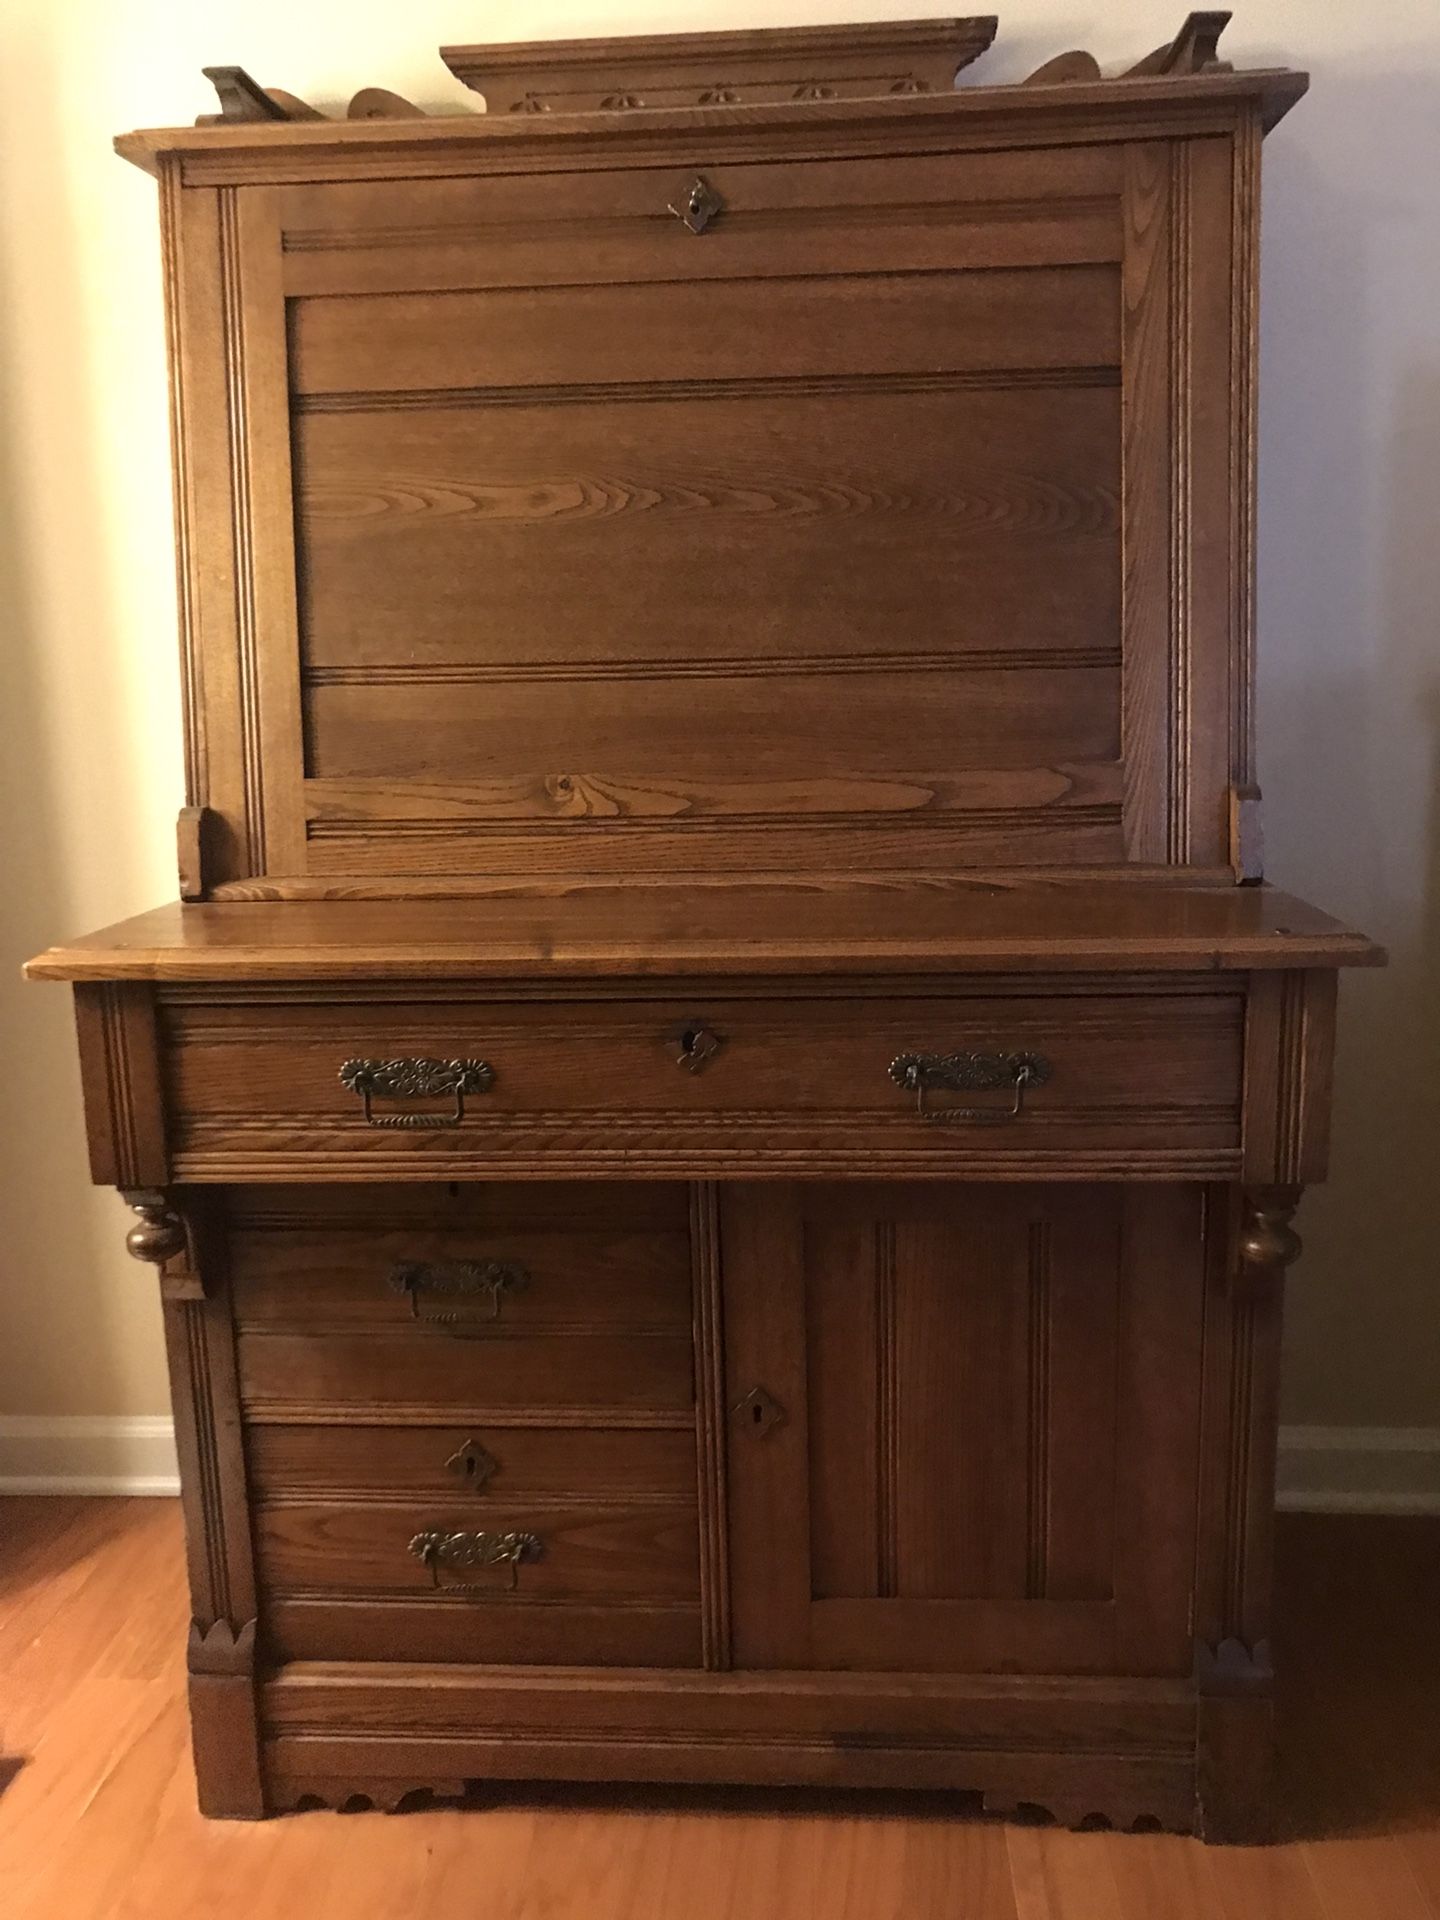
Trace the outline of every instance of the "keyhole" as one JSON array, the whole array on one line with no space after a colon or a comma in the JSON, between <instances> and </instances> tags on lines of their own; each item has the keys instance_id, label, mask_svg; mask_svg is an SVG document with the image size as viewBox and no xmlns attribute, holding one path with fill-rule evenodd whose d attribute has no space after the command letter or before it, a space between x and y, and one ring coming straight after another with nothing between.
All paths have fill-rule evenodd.
<instances>
[{"instance_id":1,"label":"keyhole","mask_svg":"<svg viewBox=\"0 0 1440 1920\"><path fill-rule=\"evenodd\" d=\"M764 1423L766 1416L766 1409L758 1403L751 1408L752 1423L758 1426Z\"/></svg>"}]
</instances>

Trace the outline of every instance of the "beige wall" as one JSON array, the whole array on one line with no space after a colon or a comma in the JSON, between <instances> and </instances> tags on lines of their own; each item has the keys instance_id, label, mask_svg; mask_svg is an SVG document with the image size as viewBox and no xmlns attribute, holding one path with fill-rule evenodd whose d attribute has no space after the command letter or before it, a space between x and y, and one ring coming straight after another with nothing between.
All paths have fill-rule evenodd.
<instances>
[{"instance_id":1,"label":"beige wall","mask_svg":"<svg viewBox=\"0 0 1440 1920\"><path fill-rule=\"evenodd\" d=\"M380 82L431 105L464 97L433 56L441 41L914 15L918 0L606 6L595 0L478 6L470 0L0 0L0 672L4 672L0 900L0 1261L0 1414L158 1412L166 1400L152 1277L123 1256L121 1204L87 1185L66 993L17 982L19 961L48 941L173 895L172 828L181 785L160 283L153 185L109 154L113 131L185 120L210 107L199 66L234 61L323 105ZM1440 869L1434 740L1440 713L1440 255L1434 187L1440 160L1440 14L1432 0L1395 0L1371 8L1249 0L1226 45L1236 62L1308 64L1315 89L1267 148L1261 507L1262 743L1272 877L1355 919L1391 945L1390 973L1354 977L1345 990L1334 1183L1304 1210L1313 1250L1294 1284L1287 1392L1288 1417L1310 1423L1440 1425L1434 1283L1440 1268ZM1066 45L1120 64L1171 35L1184 0L1069 8L1011 0L984 76L1012 78Z\"/></svg>"}]
</instances>

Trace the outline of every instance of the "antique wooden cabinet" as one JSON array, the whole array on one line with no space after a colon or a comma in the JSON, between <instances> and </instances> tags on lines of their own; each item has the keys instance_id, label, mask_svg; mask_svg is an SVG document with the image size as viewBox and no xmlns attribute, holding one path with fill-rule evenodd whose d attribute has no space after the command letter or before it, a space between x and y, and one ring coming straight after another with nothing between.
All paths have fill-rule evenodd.
<instances>
[{"instance_id":1,"label":"antique wooden cabinet","mask_svg":"<svg viewBox=\"0 0 1440 1920\"><path fill-rule=\"evenodd\" d=\"M1366 940L1261 884L1251 708L1257 183L1261 137L1305 88L1295 72L1231 72L1209 13L1121 78L1064 54L1020 87L952 86L993 20L445 52L490 110L440 119L369 88L341 120L219 68L220 115L118 144L158 176L166 242L188 774L179 903L41 957L32 973L75 982L93 1172L135 1208L130 1250L160 1267L188 1522L193 1725L202 1806L232 1816L509 1777L950 1787L1010 1806L1241 1836L1265 1830L1270 1717L1267 1616L1280 1296L1300 1187L1324 1175L1336 969L1380 958Z\"/></svg>"}]
</instances>

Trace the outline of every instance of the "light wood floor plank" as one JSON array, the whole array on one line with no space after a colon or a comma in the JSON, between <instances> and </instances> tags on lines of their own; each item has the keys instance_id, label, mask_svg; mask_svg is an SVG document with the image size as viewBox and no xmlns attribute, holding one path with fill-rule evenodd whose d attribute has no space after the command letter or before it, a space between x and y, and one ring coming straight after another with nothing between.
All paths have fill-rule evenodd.
<instances>
[{"instance_id":1,"label":"light wood floor plank","mask_svg":"<svg viewBox=\"0 0 1440 1920\"><path fill-rule=\"evenodd\" d=\"M196 1813L184 1718L184 1600L178 1511L173 1502L0 1501L0 1729L4 1754L25 1762L0 1791L0 1917L10 1920L458 1920L483 1912L486 1920L1198 1920L1440 1920L1440 1528L1348 1519L1288 1521L1281 1528L1282 1749L1287 1820L1301 1839L1269 1849L1213 1849L1167 1835L1081 1834L974 1819L941 1798L534 1787L486 1790L463 1812L294 1816L257 1824L206 1822Z\"/></svg>"},{"instance_id":2,"label":"light wood floor plank","mask_svg":"<svg viewBox=\"0 0 1440 1920\"><path fill-rule=\"evenodd\" d=\"M1365 1837L1308 1843L1303 1850L1327 1920L1437 1920L1437 1911L1419 1882L1403 1849L1393 1837Z\"/></svg>"},{"instance_id":3,"label":"light wood floor plank","mask_svg":"<svg viewBox=\"0 0 1440 1920\"><path fill-rule=\"evenodd\" d=\"M1109 1856L1115 1837L1105 1833L1074 1833L1048 1827L1014 1825L1007 1829L1007 1841L1018 1920L1124 1920Z\"/></svg>"}]
</instances>

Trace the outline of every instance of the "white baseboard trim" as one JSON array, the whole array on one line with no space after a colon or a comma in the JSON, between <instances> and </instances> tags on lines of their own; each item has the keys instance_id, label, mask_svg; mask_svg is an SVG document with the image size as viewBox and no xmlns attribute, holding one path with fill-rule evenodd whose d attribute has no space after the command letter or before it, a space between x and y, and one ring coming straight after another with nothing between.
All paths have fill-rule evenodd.
<instances>
[{"instance_id":1,"label":"white baseboard trim","mask_svg":"<svg viewBox=\"0 0 1440 1920\"><path fill-rule=\"evenodd\" d=\"M1281 1511L1383 1514L1440 1514L1440 1428L1300 1426L1281 1428L1277 1480L1277 1505Z\"/></svg>"},{"instance_id":2,"label":"white baseboard trim","mask_svg":"<svg viewBox=\"0 0 1440 1920\"><path fill-rule=\"evenodd\" d=\"M0 1494L174 1496L180 1491L173 1424L169 1416L0 1416Z\"/></svg>"},{"instance_id":3,"label":"white baseboard trim","mask_svg":"<svg viewBox=\"0 0 1440 1920\"><path fill-rule=\"evenodd\" d=\"M179 1486L173 1427L168 1416L0 1416L0 1494L174 1496ZM1283 1511L1349 1512L1383 1514L1440 1514L1440 1428L1293 1426L1281 1428L1276 1505Z\"/></svg>"}]
</instances>

